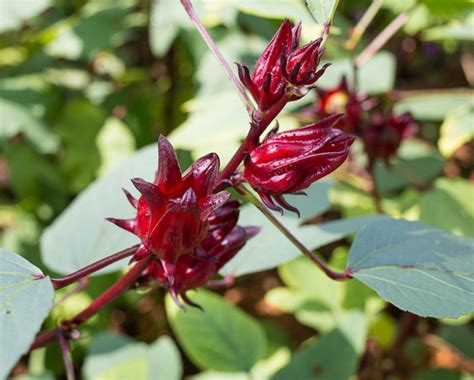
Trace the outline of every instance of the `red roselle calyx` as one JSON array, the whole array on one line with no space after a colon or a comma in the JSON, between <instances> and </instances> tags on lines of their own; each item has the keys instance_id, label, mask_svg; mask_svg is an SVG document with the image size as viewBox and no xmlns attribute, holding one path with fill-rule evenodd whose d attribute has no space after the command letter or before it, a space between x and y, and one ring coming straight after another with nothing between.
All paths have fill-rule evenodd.
<instances>
[{"instance_id":1,"label":"red roselle calyx","mask_svg":"<svg viewBox=\"0 0 474 380\"><path fill-rule=\"evenodd\" d=\"M330 173L340 166L347 157L349 150L354 138L333 127L341 115L333 115L318 122L298 129L269 136L264 141L249 152L249 156L244 160L244 176L248 183L256 190L267 207L282 212L281 208L275 204L275 200L282 207L292 211L299 212L284 200L283 194L297 193L305 189L314 182Z\"/></svg>"},{"instance_id":2,"label":"red roselle calyx","mask_svg":"<svg viewBox=\"0 0 474 380\"><path fill-rule=\"evenodd\" d=\"M411 114L407 112L397 116L391 111L385 114L379 110L374 110L371 113L368 125L361 132L365 151L369 159L369 163L373 164L376 159L382 159L388 164L390 159L397 151L403 139L413 136L416 132L418 127Z\"/></svg>"},{"instance_id":3,"label":"red roselle calyx","mask_svg":"<svg viewBox=\"0 0 474 380\"><path fill-rule=\"evenodd\" d=\"M129 193L125 192L128 199L137 212L136 217L128 220L109 218L111 222L138 236L142 241L131 261L140 260L150 255L155 257L156 261L148 267L145 274L153 274L162 284L168 288L175 299L178 293L185 297L184 291L202 285L222 267L254 234L254 229L247 229L237 226L238 212L238 203L229 201L230 194L224 191L214 194L219 167L219 157L215 154L209 154L199 159L182 175L174 149L165 137L161 136L158 143L159 155L159 165L154 182L150 183L140 179L131 180L142 196L137 201Z\"/></svg>"},{"instance_id":4,"label":"red roselle calyx","mask_svg":"<svg viewBox=\"0 0 474 380\"><path fill-rule=\"evenodd\" d=\"M238 71L240 79L255 100L261 113L268 111L273 107L282 108L287 101L298 99L304 92L302 86L312 85L324 72L328 65L324 65L320 70L316 70L323 52L321 48L322 38L314 41L298 49L301 31L301 23L293 28L287 18L281 26L257 61L252 74L247 66L238 64Z\"/></svg>"},{"instance_id":5,"label":"red roselle calyx","mask_svg":"<svg viewBox=\"0 0 474 380\"><path fill-rule=\"evenodd\" d=\"M339 120L335 126L347 132L358 133L360 128L363 114L362 106L363 96L350 90L347 81L345 77L343 77L339 85L335 87L325 90L318 88L316 89L319 99L316 103L316 116L323 117L336 114L344 114Z\"/></svg>"}]
</instances>

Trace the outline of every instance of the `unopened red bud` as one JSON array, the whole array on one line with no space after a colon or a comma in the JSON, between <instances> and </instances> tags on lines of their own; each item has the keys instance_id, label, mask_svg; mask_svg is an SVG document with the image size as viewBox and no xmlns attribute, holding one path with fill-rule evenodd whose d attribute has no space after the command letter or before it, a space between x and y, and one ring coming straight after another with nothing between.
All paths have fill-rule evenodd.
<instances>
[{"instance_id":1,"label":"unopened red bud","mask_svg":"<svg viewBox=\"0 0 474 380\"><path fill-rule=\"evenodd\" d=\"M379 110L374 110L371 115L369 124L362 130L362 136L365 151L369 159L372 163L378 159L384 160L388 164L391 157L395 155L403 139L413 136L417 130L417 126L411 114L409 112L396 116L391 111L385 114Z\"/></svg>"},{"instance_id":2,"label":"unopened red bud","mask_svg":"<svg viewBox=\"0 0 474 380\"><path fill-rule=\"evenodd\" d=\"M354 138L347 135L338 129L331 127L337 122L339 115L326 118L317 123L301 128L286 132L276 134L269 137L251 151L248 157L245 161L244 176L247 181L259 194L266 205L273 209L281 211L280 207L276 205L275 200L280 206L293 211L297 211L285 202L282 195L300 192L317 180L329 174L342 164L347 157L349 150Z\"/></svg>"}]
</instances>

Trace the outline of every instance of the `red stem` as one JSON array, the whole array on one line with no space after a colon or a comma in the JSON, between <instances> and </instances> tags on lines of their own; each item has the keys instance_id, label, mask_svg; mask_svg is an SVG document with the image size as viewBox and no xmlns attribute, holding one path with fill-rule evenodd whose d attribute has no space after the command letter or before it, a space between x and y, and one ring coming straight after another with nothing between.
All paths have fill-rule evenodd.
<instances>
[{"instance_id":1,"label":"red stem","mask_svg":"<svg viewBox=\"0 0 474 380\"><path fill-rule=\"evenodd\" d=\"M65 369L66 375L67 380L75 380L75 374L69 344L65 336L65 332L60 327L57 331L57 336L59 341Z\"/></svg>"},{"instance_id":2,"label":"red stem","mask_svg":"<svg viewBox=\"0 0 474 380\"><path fill-rule=\"evenodd\" d=\"M65 277L57 279L51 279L54 289L57 290L69 285L92 273L93 273L109 265L134 254L138 247L137 245L121 251L114 254L89 265Z\"/></svg>"},{"instance_id":3,"label":"red stem","mask_svg":"<svg viewBox=\"0 0 474 380\"><path fill-rule=\"evenodd\" d=\"M414 6L397 16L366 48L360 55L356 58L355 63L357 67L361 67L370 60L375 53L382 48L389 39L404 25L408 19L411 11L414 7Z\"/></svg>"},{"instance_id":4,"label":"red stem","mask_svg":"<svg viewBox=\"0 0 474 380\"><path fill-rule=\"evenodd\" d=\"M129 289L139 277L152 260L151 256L148 257L140 261L127 273L112 286L109 288L92 302L87 308L70 320L62 322L63 326L75 328L74 327L83 323L90 318L120 295ZM54 329L40 334L33 343L30 348L30 351L44 346L57 339L58 329Z\"/></svg>"},{"instance_id":5,"label":"red stem","mask_svg":"<svg viewBox=\"0 0 474 380\"><path fill-rule=\"evenodd\" d=\"M251 101L240 82L233 72L220 51L199 18L192 5L190 0L181 0L182 5L192 21L200 33L204 40L223 68L227 76L236 89L250 116L254 111L254 107Z\"/></svg>"},{"instance_id":6,"label":"red stem","mask_svg":"<svg viewBox=\"0 0 474 380\"><path fill-rule=\"evenodd\" d=\"M246 198L260 210L277 228L281 232L290 240L293 244L297 248L314 263L330 278L337 281L344 281L353 278L349 269L343 272L337 272L328 267L326 263L325 263L304 245L270 212L267 207L250 192L241 186Z\"/></svg>"}]
</instances>

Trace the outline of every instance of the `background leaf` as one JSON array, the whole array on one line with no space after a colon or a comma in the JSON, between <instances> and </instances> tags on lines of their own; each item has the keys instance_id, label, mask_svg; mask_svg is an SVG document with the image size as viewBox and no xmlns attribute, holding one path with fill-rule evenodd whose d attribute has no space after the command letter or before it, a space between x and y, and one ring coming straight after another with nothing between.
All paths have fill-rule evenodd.
<instances>
[{"instance_id":1,"label":"background leaf","mask_svg":"<svg viewBox=\"0 0 474 380\"><path fill-rule=\"evenodd\" d=\"M157 164L157 146L154 144L138 151L132 156L121 163L114 170L95 181L75 199L61 215L45 231L41 237L41 256L44 263L51 269L60 274L70 273L100 259L136 244L138 240L134 235L127 233L103 219L111 216L119 218L133 216L133 210L122 193L121 188L127 188L133 192L130 182L130 178L141 177L147 180L153 179ZM111 273L124 265L126 261L122 261L103 269L100 273Z\"/></svg>"},{"instance_id":2,"label":"background leaf","mask_svg":"<svg viewBox=\"0 0 474 380\"><path fill-rule=\"evenodd\" d=\"M272 223L257 209L252 205L245 205L241 210L239 224L245 226L261 226L260 232L245 245L238 255L222 268L220 274L241 275L273 268L281 264L300 256L301 254L286 237L282 235ZM315 225L299 226L299 219L286 215L278 219L307 247L317 248L341 239L353 233L362 226L374 220L378 216L370 216L336 221Z\"/></svg>"},{"instance_id":3,"label":"background leaf","mask_svg":"<svg viewBox=\"0 0 474 380\"><path fill-rule=\"evenodd\" d=\"M125 336L102 332L94 336L88 351L83 369L83 375L85 379L92 380L118 380L126 378L157 380L180 380L182 376L182 364L179 351L172 339L167 336L163 336L159 338L153 343L149 345L142 343L136 342Z\"/></svg>"},{"instance_id":4,"label":"background leaf","mask_svg":"<svg viewBox=\"0 0 474 380\"><path fill-rule=\"evenodd\" d=\"M308 345L295 352L289 364L278 372L272 378L272 380L301 379L309 380L316 379L325 379L329 380L338 379L348 379L355 372L357 367L358 357L362 354L367 330L366 321L361 312L355 311L348 315L345 321L341 323L340 327L334 329L316 338Z\"/></svg>"},{"instance_id":5,"label":"background leaf","mask_svg":"<svg viewBox=\"0 0 474 380\"><path fill-rule=\"evenodd\" d=\"M213 369L225 372L249 371L253 366L263 355L266 343L264 332L258 323L252 318L214 293L202 289L190 295L191 300L200 305L204 311L191 307L187 307L186 311L181 311L168 294L166 298L166 308L168 319L182 347L194 363L203 369Z\"/></svg>"},{"instance_id":6,"label":"background leaf","mask_svg":"<svg viewBox=\"0 0 474 380\"><path fill-rule=\"evenodd\" d=\"M49 278L45 277L39 269L20 256L0 248L0 336L2 337L0 345L0 355L2 364L0 368L0 379L5 379L13 366L29 348L53 304L54 294L53 288Z\"/></svg>"},{"instance_id":7,"label":"background leaf","mask_svg":"<svg viewBox=\"0 0 474 380\"><path fill-rule=\"evenodd\" d=\"M400 308L422 316L441 317L458 317L474 310L474 262L472 258L474 251L474 241L452 235L419 223L387 218L366 226L357 234L349 254L348 270L352 271L354 277L377 291L380 296Z\"/></svg>"},{"instance_id":8,"label":"background leaf","mask_svg":"<svg viewBox=\"0 0 474 380\"><path fill-rule=\"evenodd\" d=\"M320 25L324 25L327 21L331 22L336 10L339 0L306 0L307 5L311 13L315 19Z\"/></svg>"}]
</instances>

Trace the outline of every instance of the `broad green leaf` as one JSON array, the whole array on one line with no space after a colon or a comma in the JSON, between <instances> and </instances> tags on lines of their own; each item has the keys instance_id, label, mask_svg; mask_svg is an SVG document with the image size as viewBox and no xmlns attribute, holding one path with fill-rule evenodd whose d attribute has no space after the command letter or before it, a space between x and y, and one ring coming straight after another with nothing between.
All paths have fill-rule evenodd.
<instances>
[{"instance_id":1,"label":"broad green leaf","mask_svg":"<svg viewBox=\"0 0 474 380\"><path fill-rule=\"evenodd\" d=\"M448 90L443 90L415 91L405 97L395 105L394 109L396 113L400 113L408 111L412 113L415 118L420 120L441 121L446 117L450 111L462 106L472 104L474 93L471 91L463 89L452 89Z\"/></svg>"},{"instance_id":2,"label":"broad green leaf","mask_svg":"<svg viewBox=\"0 0 474 380\"><path fill-rule=\"evenodd\" d=\"M302 221L327 211L330 207L329 200L329 192L333 184L332 180L328 179L324 179L316 182L307 189L305 190L306 196L290 195L285 196L285 198L289 203L300 211L300 217Z\"/></svg>"},{"instance_id":3,"label":"broad green leaf","mask_svg":"<svg viewBox=\"0 0 474 380\"><path fill-rule=\"evenodd\" d=\"M166 54L174 40L177 36L181 28L192 28L192 24L182 6L180 2L165 0L155 0L152 2L149 29L149 38L151 50L156 57L161 57Z\"/></svg>"},{"instance_id":4,"label":"broad green leaf","mask_svg":"<svg viewBox=\"0 0 474 380\"><path fill-rule=\"evenodd\" d=\"M360 312L355 311L348 314L344 321L341 321L340 326L314 339L313 342L296 351L288 365L275 374L271 379L276 380L299 379L311 380L313 379L318 380L325 379L329 380L338 379L349 379L356 370L359 357L363 352L367 330L366 320Z\"/></svg>"},{"instance_id":5,"label":"broad green leaf","mask_svg":"<svg viewBox=\"0 0 474 380\"><path fill-rule=\"evenodd\" d=\"M200 289L199 291L190 295L191 300L200 305L204 310L191 307L187 307L186 311L180 310L168 294L165 302L168 320L183 349L194 364L204 369L213 369L225 372L249 371L259 359L263 356L266 343L265 335L260 325L251 317L236 307L231 305L219 296L206 290Z\"/></svg>"},{"instance_id":6,"label":"broad green leaf","mask_svg":"<svg viewBox=\"0 0 474 380\"><path fill-rule=\"evenodd\" d=\"M408 185L416 184L421 185L432 180L442 173L444 161L437 151L428 145L413 139L404 142L400 148L398 153L398 157L391 162L390 166L386 166L383 162L378 162L375 169L375 175L378 188L380 192L388 192L401 190Z\"/></svg>"},{"instance_id":7,"label":"broad green leaf","mask_svg":"<svg viewBox=\"0 0 474 380\"><path fill-rule=\"evenodd\" d=\"M441 153L446 157L452 156L456 150L466 143L474 139L474 103L460 107L448 113L441 127L441 135L438 144Z\"/></svg>"},{"instance_id":8,"label":"broad green leaf","mask_svg":"<svg viewBox=\"0 0 474 380\"><path fill-rule=\"evenodd\" d=\"M420 223L397 220L387 218L366 226L357 234L349 254L348 270L352 271L353 276L375 290L383 298L399 308L422 316L441 317L458 317L474 310L474 262L472 258L474 251L474 240L460 237L432 228Z\"/></svg>"},{"instance_id":9,"label":"broad green leaf","mask_svg":"<svg viewBox=\"0 0 474 380\"><path fill-rule=\"evenodd\" d=\"M79 18L64 19L53 27L49 32L54 36L47 44L44 49L47 54L56 58L63 58L73 60L82 59L86 60L90 59L100 50L119 46L125 42L131 37L133 33L127 18L133 12L133 7L119 2L89 2L82 8Z\"/></svg>"},{"instance_id":10,"label":"broad green leaf","mask_svg":"<svg viewBox=\"0 0 474 380\"><path fill-rule=\"evenodd\" d=\"M97 136L97 144L101 159L101 165L99 169L99 175L102 175L108 172L124 159L133 153L135 149L135 141L133 136L130 131L123 122L116 118L109 118Z\"/></svg>"},{"instance_id":11,"label":"broad green leaf","mask_svg":"<svg viewBox=\"0 0 474 380\"><path fill-rule=\"evenodd\" d=\"M0 33L13 29L16 29L22 26L24 22L31 18L36 16L46 10L46 9L53 4L51 0L2 0L0 7Z\"/></svg>"},{"instance_id":12,"label":"broad green leaf","mask_svg":"<svg viewBox=\"0 0 474 380\"><path fill-rule=\"evenodd\" d=\"M331 22L334 16L339 0L306 0L307 5L311 13L317 22L321 25L323 25L328 22Z\"/></svg>"},{"instance_id":13,"label":"broad green leaf","mask_svg":"<svg viewBox=\"0 0 474 380\"><path fill-rule=\"evenodd\" d=\"M432 0L421 0L420 2L426 5L433 14L445 17L450 17L455 16L463 11L472 10L473 4L472 0L452 0L448 1Z\"/></svg>"},{"instance_id":14,"label":"broad green leaf","mask_svg":"<svg viewBox=\"0 0 474 380\"><path fill-rule=\"evenodd\" d=\"M386 51L382 51L374 55L374 57L358 70L357 81L359 84L359 90L364 93L375 94L383 93L392 90L395 82L396 60L392 53ZM325 88L329 88L338 86L344 75L351 82L353 79L353 68L350 59L331 60L331 65L324 74L318 81L318 86Z\"/></svg>"},{"instance_id":15,"label":"broad green leaf","mask_svg":"<svg viewBox=\"0 0 474 380\"><path fill-rule=\"evenodd\" d=\"M217 152L223 163L227 161L239 146L239 140L245 136L249 127L249 121L247 113L234 91L230 91L216 95L199 98L192 103L190 108L191 114L189 118L180 126L171 133L170 140L176 148L186 149L194 152L194 157L199 157L210 152Z\"/></svg>"},{"instance_id":16,"label":"broad green leaf","mask_svg":"<svg viewBox=\"0 0 474 380\"><path fill-rule=\"evenodd\" d=\"M133 210L122 193L121 188L126 188L137 194L133 190L129 179L139 177L149 180L153 179L157 164L157 145L153 144L138 151L133 155L119 164L115 169L95 181L75 199L61 215L46 229L41 238L41 253L43 261L49 268L61 274L66 274L77 270L93 262L136 244L138 240L135 236L120 229L108 222L103 218L112 217L124 218L133 216ZM103 269L100 273L110 273L125 265L125 260Z\"/></svg>"},{"instance_id":17,"label":"broad green leaf","mask_svg":"<svg viewBox=\"0 0 474 380\"><path fill-rule=\"evenodd\" d=\"M179 351L172 339L166 336L161 337L153 343L149 345L142 343L136 342L127 337L108 333L101 333L93 337L83 368L83 375L86 380L119 380L127 378L157 380L180 380L182 376L182 365Z\"/></svg>"},{"instance_id":18,"label":"broad green leaf","mask_svg":"<svg viewBox=\"0 0 474 380\"><path fill-rule=\"evenodd\" d=\"M430 224L436 227L444 229L460 235L474 237L474 204L473 200L474 192L474 186L470 181L460 178L453 179L441 178L435 182L433 189L424 193L420 201L420 221Z\"/></svg>"},{"instance_id":19,"label":"broad green leaf","mask_svg":"<svg viewBox=\"0 0 474 380\"><path fill-rule=\"evenodd\" d=\"M41 206L44 205L45 219L50 218L51 214L60 212L67 203L67 191L64 179L56 166L53 165L48 158L34 151L29 145L19 141L15 141L6 145L5 149L5 153L12 190L24 209L35 212L39 212Z\"/></svg>"},{"instance_id":20,"label":"broad green leaf","mask_svg":"<svg viewBox=\"0 0 474 380\"><path fill-rule=\"evenodd\" d=\"M426 29L421 33L421 37L425 40L443 40L452 41L452 40L461 42L466 41L472 42L474 40L474 36L472 32L472 28L474 27L474 12L470 12L464 20L460 20L456 19L450 20L446 25L435 26L431 28Z\"/></svg>"},{"instance_id":21,"label":"broad green leaf","mask_svg":"<svg viewBox=\"0 0 474 380\"><path fill-rule=\"evenodd\" d=\"M99 132L104 125L106 120L106 116L104 110L100 107L95 105L84 99L75 99L67 104L61 111L57 120L56 130L58 134L62 139L64 147L59 165L67 180L69 189L73 192L79 192L93 180L100 165L100 154L95 140Z\"/></svg>"},{"instance_id":22,"label":"broad green leaf","mask_svg":"<svg viewBox=\"0 0 474 380\"><path fill-rule=\"evenodd\" d=\"M13 366L28 349L53 305L54 293L50 280L36 267L20 256L0 248L0 334L1 338L0 349L1 364L0 369L0 379L5 379Z\"/></svg>"},{"instance_id":23,"label":"broad green leaf","mask_svg":"<svg viewBox=\"0 0 474 380\"><path fill-rule=\"evenodd\" d=\"M459 326L443 326L438 332L438 334L441 338L454 347L467 357L467 358L474 359L474 346L471 344L474 340L474 331L467 325L463 325Z\"/></svg>"},{"instance_id":24,"label":"broad green leaf","mask_svg":"<svg viewBox=\"0 0 474 380\"><path fill-rule=\"evenodd\" d=\"M57 150L59 143L58 138L54 135L51 132L46 125L34 116L29 109L20 104L1 98L0 99L0 114L2 118L0 132L0 142L2 141L20 134L23 134L30 143L37 148L40 153L52 153Z\"/></svg>"},{"instance_id":25,"label":"broad green leaf","mask_svg":"<svg viewBox=\"0 0 474 380\"><path fill-rule=\"evenodd\" d=\"M273 268L302 255L294 246L257 208L250 204L242 207L238 224L245 226L258 226L262 228L257 236L248 241L241 251L221 270L221 274L242 275ZM374 220L375 216L362 217L329 222L316 225L300 226L299 220L288 215L282 217L278 216L279 220L301 241L310 248L317 248L338 240L352 234L360 227Z\"/></svg>"},{"instance_id":26,"label":"broad green leaf","mask_svg":"<svg viewBox=\"0 0 474 380\"><path fill-rule=\"evenodd\" d=\"M235 5L240 11L257 16L269 18L277 18L282 19L286 17L290 18L292 21L297 22L301 21L305 27L309 24L314 23L302 0L272 0L250 1L226 0L229 2L235 3Z\"/></svg>"}]
</instances>

